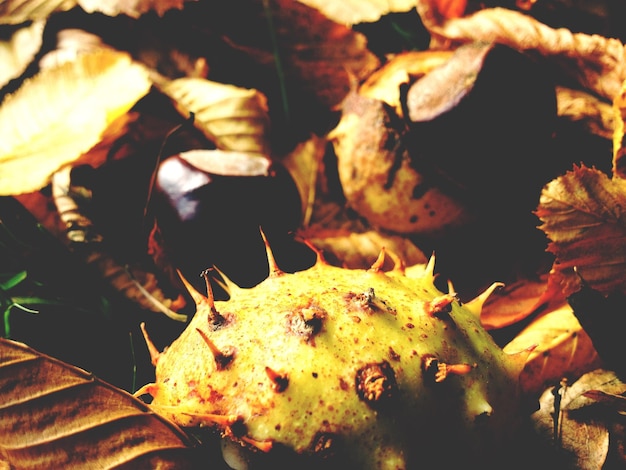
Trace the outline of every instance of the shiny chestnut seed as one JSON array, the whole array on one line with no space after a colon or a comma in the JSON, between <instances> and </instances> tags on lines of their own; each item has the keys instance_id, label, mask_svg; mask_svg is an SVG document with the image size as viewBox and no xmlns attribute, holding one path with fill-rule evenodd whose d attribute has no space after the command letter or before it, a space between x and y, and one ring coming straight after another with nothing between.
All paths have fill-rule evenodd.
<instances>
[{"instance_id":1,"label":"shiny chestnut seed","mask_svg":"<svg viewBox=\"0 0 626 470\"><path fill-rule=\"evenodd\" d=\"M536 206L536 197L543 185L555 177L550 145L557 121L556 94L554 82L546 66L529 55L497 43L476 42L460 46L448 61L423 76L409 87L405 99L412 142L411 153L415 165L424 171L438 176L439 183L471 204L479 211L487 205L493 210L494 206L509 210L514 207L532 211Z\"/></svg>"},{"instance_id":2,"label":"shiny chestnut seed","mask_svg":"<svg viewBox=\"0 0 626 470\"><path fill-rule=\"evenodd\" d=\"M261 228L271 244L278 262L286 271L306 268L314 262L314 255L308 247L295 241L291 234L299 226L301 219L301 202L298 190L288 171L279 163L270 161L263 156L211 150L196 150L173 155L163 160L158 168L151 204L164 249L170 262L179 268L186 278L200 289L205 289L205 283L198 275L208 267L215 266L241 287L251 287L268 276L268 267L264 243L260 232Z\"/></svg>"}]
</instances>

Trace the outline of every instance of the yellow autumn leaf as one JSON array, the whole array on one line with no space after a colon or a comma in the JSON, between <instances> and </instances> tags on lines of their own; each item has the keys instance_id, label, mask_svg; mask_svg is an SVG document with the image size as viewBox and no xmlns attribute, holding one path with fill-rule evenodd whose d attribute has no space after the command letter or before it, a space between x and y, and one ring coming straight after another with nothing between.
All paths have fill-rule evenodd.
<instances>
[{"instance_id":1,"label":"yellow autumn leaf","mask_svg":"<svg viewBox=\"0 0 626 470\"><path fill-rule=\"evenodd\" d=\"M192 111L195 115L194 124L220 149L225 150L258 153L267 155L269 151L268 133L269 129L269 118L266 97L256 89L248 89L198 78L180 78L167 83L162 87L162 91L174 100L180 112L186 117Z\"/></svg>"},{"instance_id":2,"label":"yellow autumn leaf","mask_svg":"<svg viewBox=\"0 0 626 470\"><path fill-rule=\"evenodd\" d=\"M74 61L45 70L26 82L17 92L7 97L0 107L0 195L14 195L37 190L48 184L51 175L62 166L73 161L99 141L107 126L124 114L142 97L147 93L151 85L147 72L142 66L133 62L128 54L109 50L100 50L81 55Z\"/></svg>"},{"instance_id":3,"label":"yellow autumn leaf","mask_svg":"<svg viewBox=\"0 0 626 470\"><path fill-rule=\"evenodd\" d=\"M582 328L568 303L563 303L561 306L536 318L503 348L506 353L516 353L531 347L536 346L529 356L520 376L520 384L523 390L530 395L538 395L547 387L559 382L561 378L566 377L572 382L585 373L600 366L601 361L592 343L590 338Z\"/></svg>"}]
</instances>

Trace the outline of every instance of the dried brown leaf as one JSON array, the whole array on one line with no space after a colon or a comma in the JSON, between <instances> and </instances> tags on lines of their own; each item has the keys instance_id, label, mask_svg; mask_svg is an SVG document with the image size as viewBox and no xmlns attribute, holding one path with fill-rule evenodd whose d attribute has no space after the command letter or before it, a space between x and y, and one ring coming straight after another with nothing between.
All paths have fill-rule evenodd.
<instances>
[{"instance_id":1,"label":"dried brown leaf","mask_svg":"<svg viewBox=\"0 0 626 470\"><path fill-rule=\"evenodd\" d=\"M615 291L626 292L626 217L622 211L626 206L626 180L612 179L598 170L576 165L572 170L552 181L544 187L536 213L542 222L541 228L550 239L548 250L556 255L557 259L553 269L553 275L557 276L563 286L565 295L569 295L577 289L579 282L573 268L577 269L580 276L593 288L605 294Z\"/></svg>"},{"instance_id":2,"label":"dried brown leaf","mask_svg":"<svg viewBox=\"0 0 626 470\"><path fill-rule=\"evenodd\" d=\"M570 454L574 464L572 468L583 470L598 470L603 469L609 453L610 440L609 426L603 419L602 415L594 412L593 408L589 407L590 400L583 397L585 391L607 382L611 374L601 370L595 370L587 373L569 386L561 387L557 385L546 390L539 399L540 409L531 415L536 429L546 441L552 441L553 445ZM561 401L555 407L555 397Z\"/></svg>"},{"instance_id":3,"label":"dried brown leaf","mask_svg":"<svg viewBox=\"0 0 626 470\"><path fill-rule=\"evenodd\" d=\"M626 153L626 143L624 140L625 135L626 109L626 80L625 80L618 95L616 95L613 101L613 110L615 121L613 137L613 178L626 179L626 158L623 157Z\"/></svg>"},{"instance_id":4,"label":"dried brown leaf","mask_svg":"<svg viewBox=\"0 0 626 470\"><path fill-rule=\"evenodd\" d=\"M521 351L532 346L536 346L527 359L526 364L520 376L520 383L524 391L530 395L539 395L546 387L553 383L557 383L562 377L568 377L571 382L587 372L600 366L601 362L588 335L581 327L568 304L562 304L559 308L543 314L534 320L525 328L510 342L504 348L505 352L513 353Z\"/></svg>"},{"instance_id":5,"label":"dried brown leaf","mask_svg":"<svg viewBox=\"0 0 626 470\"><path fill-rule=\"evenodd\" d=\"M324 156L326 148L326 139L313 135L309 139L299 144L287 155L281 159L282 162L289 172L297 187L302 204L302 226L306 227L310 222L312 215L316 197L316 191L317 179L320 169L320 165Z\"/></svg>"},{"instance_id":6,"label":"dried brown leaf","mask_svg":"<svg viewBox=\"0 0 626 470\"><path fill-rule=\"evenodd\" d=\"M205 11L208 19L207 27L215 34L220 34L228 46L248 57L255 63L270 71L275 84L277 79L284 78L287 102L281 103L293 114L297 107L299 112L334 109L339 105L353 85L363 80L380 66L380 60L368 49L366 36L329 19L317 10L292 0L271 0L264 2L257 0L240 0L229 2L228 8L207 7ZM275 49L275 43L280 45L279 51ZM299 109L308 105L308 109ZM267 29L271 26L270 35Z\"/></svg>"},{"instance_id":7,"label":"dried brown leaf","mask_svg":"<svg viewBox=\"0 0 626 470\"><path fill-rule=\"evenodd\" d=\"M20 24L31 20L35 21L47 19L52 13L70 10L77 4L77 0L3 0L0 4L0 24Z\"/></svg>"},{"instance_id":8,"label":"dried brown leaf","mask_svg":"<svg viewBox=\"0 0 626 470\"><path fill-rule=\"evenodd\" d=\"M198 0L78 0L78 4L86 11L90 13L97 12L111 16L115 16L123 14L136 18L150 11L155 11L158 15L162 15L167 11L173 9L179 9L183 8L185 2L194 1Z\"/></svg>"},{"instance_id":9,"label":"dried brown leaf","mask_svg":"<svg viewBox=\"0 0 626 470\"><path fill-rule=\"evenodd\" d=\"M180 78L167 83L162 87L162 91L173 99L182 115L186 118L192 111L195 115L194 124L220 149L269 155L269 118L266 97L257 90L248 89L198 78Z\"/></svg>"},{"instance_id":10,"label":"dried brown leaf","mask_svg":"<svg viewBox=\"0 0 626 470\"><path fill-rule=\"evenodd\" d=\"M618 39L573 32L566 28L554 29L523 13L501 8L487 8L465 17L441 21L433 14L428 1L419 1L418 9L432 35L431 48L450 47L451 43L459 44L474 41L486 41L502 43L519 50L534 51L549 59L554 63L559 63L560 70L574 79L585 89L595 93L610 101L619 93L623 81L626 77L626 62L624 58L624 46Z\"/></svg>"},{"instance_id":11,"label":"dried brown leaf","mask_svg":"<svg viewBox=\"0 0 626 470\"><path fill-rule=\"evenodd\" d=\"M42 44L42 38L45 22L42 20L20 28L14 32L9 40L0 41L0 88L7 84L9 81L21 75L29 64L34 58Z\"/></svg>"},{"instance_id":12,"label":"dried brown leaf","mask_svg":"<svg viewBox=\"0 0 626 470\"><path fill-rule=\"evenodd\" d=\"M147 405L126 392L102 381L85 371L38 352L21 343L0 338L0 455L13 468L108 468L122 466L137 468L193 468L192 440L178 427L152 412Z\"/></svg>"},{"instance_id":13,"label":"dried brown leaf","mask_svg":"<svg viewBox=\"0 0 626 470\"><path fill-rule=\"evenodd\" d=\"M426 74L436 67L447 61L452 55L454 51L429 50L425 51L408 51L396 55L369 76L359 89L361 95L384 102L395 109L399 117L403 115L400 93L400 84L408 84Z\"/></svg>"},{"instance_id":14,"label":"dried brown leaf","mask_svg":"<svg viewBox=\"0 0 626 470\"><path fill-rule=\"evenodd\" d=\"M555 289L548 280L548 274L544 274L537 279L528 279L522 278L495 291L488 298L481 312L481 322L485 328L490 329L502 328L516 323L538 311L548 309L563 302L564 298L560 289Z\"/></svg>"},{"instance_id":15,"label":"dried brown leaf","mask_svg":"<svg viewBox=\"0 0 626 470\"><path fill-rule=\"evenodd\" d=\"M378 20L383 16L389 13L407 12L415 7L415 0L344 0L340 2L333 0L298 0L298 1L311 7L319 10L330 19L340 24L351 25L364 22L374 22Z\"/></svg>"},{"instance_id":16,"label":"dried brown leaf","mask_svg":"<svg viewBox=\"0 0 626 470\"><path fill-rule=\"evenodd\" d=\"M579 90L559 86L556 87L557 95L557 99L558 115L572 122L580 123L583 130L588 133L596 135L609 140L613 138L616 120L613 108L608 102L599 99L589 93Z\"/></svg>"},{"instance_id":17,"label":"dried brown leaf","mask_svg":"<svg viewBox=\"0 0 626 470\"><path fill-rule=\"evenodd\" d=\"M406 238L392 235L385 235L375 231L357 233L345 230L328 230L311 228L305 236L317 249L321 250L325 258L332 263L354 269L368 269L383 249L397 256L408 266L420 264L426 264L428 260L424 253ZM394 261L388 256L382 269L390 269L394 267Z\"/></svg>"},{"instance_id":18,"label":"dried brown leaf","mask_svg":"<svg viewBox=\"0 0 626 470\"><path fill-rule=\"evenodd\" d=\"M195 0L3 0L0 4L0 23L9 24L18 24L33 20L40 20L48 18L52 13L66 11L78 6L90 13L96 12L105 14L110 16L125 15L136 18L150 11L154 11L161 16L167 11L174 8L181 9L186 1L197 1Z\"/></svg>"}]
</instances>

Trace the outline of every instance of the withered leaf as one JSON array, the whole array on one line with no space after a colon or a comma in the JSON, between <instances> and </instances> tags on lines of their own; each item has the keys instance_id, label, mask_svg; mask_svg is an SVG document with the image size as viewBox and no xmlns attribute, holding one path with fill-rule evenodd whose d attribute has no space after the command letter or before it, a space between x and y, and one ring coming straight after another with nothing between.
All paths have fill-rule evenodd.
<instances>
[{"instance_id":1,"label":"withered leaf","mask_svg":"<svg viewBox=\"0 0 626 470\"><path fill-rule=\"evenodd\" d=\"M281 161L289 172L295 183L298 189L302 205L302 226L306 227L309 223L311 219L316 198L316 187L320 170L320 166L326 150L326 140L313 134L310 138L300 143L287 155L282 158Z\"/></svg>"},{"instance_id":2,"label":"withered leaf","mask_svg":"<svg viewBox=\"0 0 626 470\"><path fill-rule=\"evenodd\" d=\"M359 89L359 93L366 97L379 100L393 107L399 116L403 116L400 93L400 85L408 84L426 74L436 67L441 65L453 55L453 51L445 50L428 50L424 51L407 51L396 55L368 77Z\"/></svg>"},{"instance_id":3,"label":"withered leaf","mask_svg":"<svg viewBox=\"0 0 626 470\"><path fill-rule=\"evenodd\" d=\"M186 1L197 1L195 0L78 0L78 4L87 12L99 12L111 16L115 16L123 14L136 18L150 11L155 11L158 15L162 15L167 11L171 9L181 9Z\"/></svg>"},{"instance_id":4,"label":"withered leaf","mask_svg":"<svg viewBox=\"0 0 626 470\"><path fill-rule=\"evenodd\" d=\"M517 323L540 309L544 310L563 302L564 298L559 288L550 283L548 274L544 274L535 279L521 278L493 292L486 301L481 313L481 322L485 328L490 329L502 328Z\"/></svg>"},{"instance_id":5,"label":"withered leaf","mask_svg":"<svg viewBox=\"0 0 626 470\"><path fill-rule=\"evenodd\" d=\"M566 302L558 308L543 314L535 319L504 347L505 352L514 353L535 345L536 347L527 358L526 364L520 376L520 383L524 391L531 395L539 395L549 384L557 382L563 377L568 377L572 381L589 371L594 369L602 363L589 337L581 327L570 306Z\"/></svg>"},{"instance_id":6,"label":"withered leaf","mask_svg":"<svg viewBox=\"0 0 626 470\"><path fill-rule=\"evenodd\" d=\"M173 99L184 118L192 111L195 115L194 123L220 150L227 150L257 153L268 155L269 151L269 118L266 97L259 91L211 81L200 78L180 78L167 83L162 87L162 91Z\"/></svg>"},{"instance_id":7,"label":"withered leaf","mask_svg":"<svg viewBox=\"0 0 626 470\"><path fill-rule=\"evenodd\" d=\"M570 171L552 181L543 188L536 214L542 222L540 227L550 239L548 250L556 255L557 259L553 269L553 275L558 277L561 281L565 295L571 294L578 287L578 279L573 270L575 266L580 276L593 288L605 294L615 291L626 292L626 217L622 209L626 207L626 181L609 177L600 171L583 166L576 166Z\"/></svg>"},{"instance_id":8,"label":"withered leaf","mask_svg":"<svg viewBox=\"0 0 626 470\"><path fill-rule=\"evenodd\" d=\"M290 0L272 0L265 2L258 0L230 1L227 8L222 5L218 9L208 5L203 12L207 17L207 26L215 34L220 34L228 46L270 71L274 85L283 79L286 102L276 103L277 107L286 106L292 119L297 112L312 112L337 108L353 85L363 80L380 65L380 60L367 48L367 37L346 26L330 20L317 10L299 2ZM267 34L270 23L272 27L271 34ZM280 49L276 51L275 44L280 44Z\"/></svg>"},{"instance_id":9,"label":"withered leaf","mask_svg":"<svg viewBox=\"0 0 626 470\"><path fill-rule=\"evenodd\" d=\"M51 14L55 12L66 11L76 6L76 0L3 0L0 4L0 24L19 24L24 23L30 20L36 21L45 19Z\"/></svg>"},{"instance_id":10,"label":"withered leaf","mask_svg":"<svg viewBox=\"0 0 626 470\"><path fill-rule=\"evenodd\" d=\"M613 115L615 122L613 133L613 177L622 179L626 178L626 158L623 157L626 153L625 137L626 105L626 79L622 84L621 91L613 98Z\"/></svg>"},{"instance_id":11,"label":"withered leaf","mask_svg":"<svg viewBox=\"0 0 626 470\"><path fill-rule=\"evenodd\" d=\"M332 0L298 0L298 1L311 7L319 10L330 19L340 24L351 25L364 22L374 22L378 20L383 16L389 13L405 12L410 10L415 7L415 0L344 0L340 2Z\"/></svg>"},{"instance_id":12,"label":"withered leaf","mask_svg":"<svg viewBox=\"0 0 626 470\"><path fill-rule=\"evenodd\" d=\"M382 269L387 270L392 269L395 263L392 257L396 257L406 265L410 266L420 264L424 265L429 261L423 252L407 239L399 236L382 234L372 230L365 232L357 233L346 230L317 230L313 227L307 232L307 238L315 247L321 251L326 259L332 263L354 269L368 269L377 258L383 248L391 256L386 256Z\"/></svg>"},{"instance_id":13,"label":"withered leaf","mask_svg":"<svg viewBox=\"0 0 626 470\"><path fill-rule=\"evenodd\" d=\"M161 15L172 8L181 8L185 2L195 0L3 0L0 4L0 23L9 24L18 24L33 20L47 19L52 13L66 11L78 6L90 13L96 12L105 14L110 16L125 15L135 18L150 11L154 11Z\"/></svg>"},{"instance_id":14,"label":"withered leaf","mask_svg":"<svg viewBox=\"0 0 626 470\"><path fill-rule=\"evenodd\" d=\"M600 99L587 92L559 86L556 87L557 99L558 116L576 123L580 123L585 132L596 135L609 140L613 138L615 123L615 115L610 103Z\"/></svg>"},{"instance_id":15,"label":"withered leaf","mask_svg":"<svg viewBox=\"0 0 626 470\"><path fill-rule=\"evenodd\" d=\"M210 174L226 176L267 176L271 162L268 158L260 154L231 151L217 150L190 150L179 154L180 158L184 160L194 167Z\"/></svg>"},{"instance_id":16,"label":"withered leaf","mask_svg":"<svg viewBox=\"0 0 626 470\"><path fill-rule=\"evenodd\" d=\"M12 468L106 468L126 466L134 468L193 468L193 441L178 427L152 412L147 405L126 392L100 380L87 372L41 353L23 344L0 338L0 453Z\"/></svg>"},{"instance_id":17,"label":"withered leaf","mask_svg":"<svg viewBox=\"0 0 626 470\"><path fill-rule=\"evenodd\" d=\"M603 468L607 459L610 444L609 425L603 419L603 415L591 406L591 400L584 397L585 392L609 381L606 371L600 369L589 372L574 382L564 383L565 386L556 385L545 390L540 399L540 409L533 414L532 418L536 429L547 441L553 441L553 445L572 455L573 468L587 470L599 470ZM559 405L555 407L555 398L560 399Z\"/></svg>"},{"instance_id":18,"label":"withered leaf","mask_svg":"<svg viewBox=\"0 0 626 470\"><path fill-rule=\"evenodd\" d=\"M7 84L11 80L22 74L28 65L34 58L42 43L42 38L45 22L43 21L36 21L29 25L21 28L14 32L9 40L0 41L0 88Z\"/></svg>"},{"instance_id":19,"label":"withered leaf","mask_svg":"<svg viewBox=\"0 0 626 470\"><path fill-rule=\"evenodd\" d=\"M518 50L535 51L547 58L554 64L559 63L561 72L577 82L581 87L597 94L610 101L616 96L626 75L626 61L624 61L624 45L617 39L581 33L573 33L565 28L554 29L528 15L504 8L486 8L468 16L441 21L433 10L430 2L417 2L418 11L432 35L431 48L437 48L438 45L450 47L450 43L458 44L475 41L482 41L502 43Z\"/></svg>"},{"instance_id":20,"label":"withered leaf","mask_svg":"<svg viewBox=\"0 0 626 470\"><path fill-rule=\"evenodd\" d=\"M17 92L7 97L0 108L0 194L7 195L17 194L38 190L47 184L52 173L65 164L75 160L99 141L108 125L128 111L149 90L151 83L145 70L139 65L132 62L128 54L108 50L100 50L80 55L75 61L45 70L25 83Z\"/></svg>"}]
</instances>

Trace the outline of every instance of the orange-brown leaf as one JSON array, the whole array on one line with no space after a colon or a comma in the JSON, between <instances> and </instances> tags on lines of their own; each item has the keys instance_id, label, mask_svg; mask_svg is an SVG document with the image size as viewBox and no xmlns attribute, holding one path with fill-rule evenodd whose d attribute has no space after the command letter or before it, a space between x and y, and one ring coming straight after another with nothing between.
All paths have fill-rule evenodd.
<instances>
[{"instance_id":1,"label":"orange-brown leaf","mask_svg":"<svg viewBox=\"0 0 626 470\"><path fill-rule=\"evenodd\" d=\"M150 411L148 406L128 393L104 382L81 369L64 363L14 341L0 339L0 455L13 468L108 468L126 465L132 468L191 468L193 459L192 440L178 427Z\"/></svg>"},{"instance_id":2,"label":"orange-brown leaf","mask_svg":"<svg viewBox=\"0 0 626 470\"><path fill-rule=\"evenodd\" d=\"M540 227L551 240L548 250L556 255L556 262L552 272L561 282L566 295L570 295L579 284L574 268L591 287L605 294L614 291L626 292L626 219L622 209L626 207L626 181L611 178L598 170L576 165L573 170L552 181L543 189L536 213L543 223Z\"/></svg>"},{"instance_id":3,"label":"orange-brown leaf","mask_svg":"<svg viewBox=\"0 0 626 470\"><path fill-rule=\"evenodd\" d=\"M536 279L520 279L493 292L487 300L481 312L481 322L486 329L493 329L502 328L518 322L540 310L547 310L564 301L560 288L551 281L547 273Z\"/></svg>"}]
</instances>

